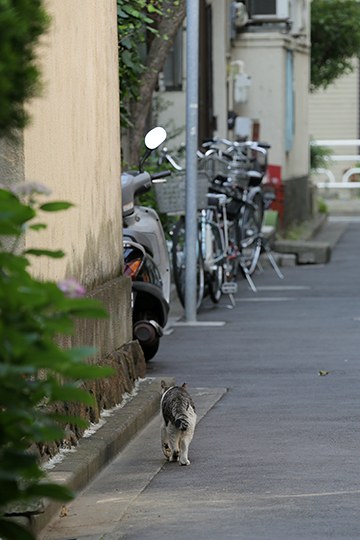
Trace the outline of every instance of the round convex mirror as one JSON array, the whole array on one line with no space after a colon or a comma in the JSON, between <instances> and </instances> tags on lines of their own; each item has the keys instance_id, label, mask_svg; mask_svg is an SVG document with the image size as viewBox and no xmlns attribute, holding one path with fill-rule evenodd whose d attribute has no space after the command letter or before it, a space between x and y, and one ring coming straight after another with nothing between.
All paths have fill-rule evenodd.
<instances>
[{"instance_id":1,"label":"round convex mirror","mask_svg":"<svg viewBox=\"0 0 360 540\"><path fill-rule=\"evenodd\" d=\"M159 147L165 140L167 136L166 130L162 127L159 126L154 128L146 134L145 139L145 145L149 150L153 150Z\"/></svg>"}]
</instances>

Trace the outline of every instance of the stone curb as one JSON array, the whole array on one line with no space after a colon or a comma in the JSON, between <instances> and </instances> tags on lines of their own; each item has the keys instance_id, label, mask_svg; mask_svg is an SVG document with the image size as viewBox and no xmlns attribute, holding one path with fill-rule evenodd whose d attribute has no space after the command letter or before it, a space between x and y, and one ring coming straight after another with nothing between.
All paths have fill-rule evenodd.
<instances>
[{"instance_id":1,"label":"stone curb","mask_svg":"<svg viewBox=\"0 0 360 540\"><path fill-rule=\"evenodd\" d=\"M286 254L294 254L296 257L297 264L324 264L330 261L331 249L330 243L311 240L277 240L275 243L275 249L277 253Z\"/></svg>"},{"instance_id":2,"label":"stone curb","mask_svg":"<svg viewBox=\"0 0 360 540\"><path fill-rule=\"evenodd\" d=\"M139 382L138 393L134 396L121 408L113 410L106 418L106 422L88 438L81 438L74 452L65 453L63 460L47 473L48 480L67 487L76 493L84 488L126 445L153 417L159 410L161 382L160 378L149 378ZM29 527L34 534L38 534L61 509L64 503L56 501L44 501L44 509L43 513L28 517ZM164 378L168 384L174 384L174 379Z\"/></svg>"},{"instance_id":3,"label":"stone curb","mask_svg":"<svg viewBox=\"0 0 360 540\"><path fill-rule=\"evenodd\" d=\"M304 237L298 240L293 240L279 239L274 242L274 250L278 253L280 257L291 254L295 257L296 264L325 264L329 262L331 257L332 251L343 231L343 230L334 235L327 233L329 225L327 219L328 217L325 213L315 217L309 225L308 229Z\"/></svg>"}]
</instances>

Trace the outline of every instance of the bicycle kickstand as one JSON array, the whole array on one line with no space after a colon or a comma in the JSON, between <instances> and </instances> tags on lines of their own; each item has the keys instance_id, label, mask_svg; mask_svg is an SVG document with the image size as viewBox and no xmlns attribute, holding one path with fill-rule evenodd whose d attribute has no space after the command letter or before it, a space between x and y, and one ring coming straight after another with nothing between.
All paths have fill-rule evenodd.
<instances>
[{"instance_id":1,"label":"bicycle kickstand","mask_svg":"<svg viewBox=\"0 0 360 540\"><path fill-rule=\"evenodd\" d=\"M229 296L229 299L231 303L231 307L234 308L236 304L234 297L232 293L231 293L227 296Z\"/></svg>"},{"instance_id":2,"label":"bicycle kickstand","mask_svg":"<svg viewBox=\"0 0 360 540\"><path fill-rule=\"evenodd\" d=\"M279 267L274 257L271 249L268 244L268 242L266 239L262 238L262 246L269 261L275 272L279 278L280 279L284 279L284 276Z\"/></svg>"},{"instance_id":3,"label":"bicycle kickstand","mask_svg":"<svg viewBox=\"0 0 360 540\"><path fill-rule=\"evenodd\" d=\"M253 292L257 292L257 289L253 280L251 276L247 270L246 268L242 267L243 271L243 272L248 283L250 287Z\"/></svg>"}]
</instances>

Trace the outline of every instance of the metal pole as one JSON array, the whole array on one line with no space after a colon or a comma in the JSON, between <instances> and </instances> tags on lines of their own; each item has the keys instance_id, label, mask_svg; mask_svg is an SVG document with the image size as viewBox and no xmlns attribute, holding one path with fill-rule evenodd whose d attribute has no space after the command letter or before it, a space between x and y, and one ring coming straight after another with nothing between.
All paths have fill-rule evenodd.
<instances>
[{"instance_id":1,"label":"metal pole","mask_svg":"<svg viewBox=\"0 0 360 540\"><path fill-rule=\"evenodd\" d=\"M196 322L196 287L197 283L196 274L197 228L197 164L198 132L198 87L199 65L199 0L186 0L186 212L185 231L186 237L185 252L186 258L185 281L185 322Z\"/></svg>"}]
</instances>

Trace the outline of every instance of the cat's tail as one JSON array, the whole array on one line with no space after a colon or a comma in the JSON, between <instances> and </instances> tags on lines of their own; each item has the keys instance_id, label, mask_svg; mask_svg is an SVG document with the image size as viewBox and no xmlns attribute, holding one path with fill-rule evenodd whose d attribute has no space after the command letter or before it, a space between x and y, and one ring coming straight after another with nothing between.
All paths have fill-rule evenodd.
<instances>
[{"instance_id":1,"label":"cat's tail","mask_svg":"<svg viewBox=\"0 0 360 540\"><path fill-rule=\"evenodd\" d=\"M186 412L179 412L174 415L174 424L177 429L181 431L193 430L195 426L197 417L195 411L191 405Z\"/></svg>"},{"instance_id":2,"label":"cat's tail","mask_svg":"<svg viewBox=\"0 0 360 540\"><path fill-rule=\"evenodd\" d=\"M182 431L186 431L189 427L189 420L185 417L180 416L176 418L174 424L176 428Z\"/></svg>"}]
</instances>

